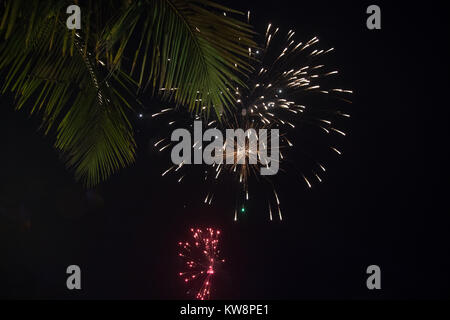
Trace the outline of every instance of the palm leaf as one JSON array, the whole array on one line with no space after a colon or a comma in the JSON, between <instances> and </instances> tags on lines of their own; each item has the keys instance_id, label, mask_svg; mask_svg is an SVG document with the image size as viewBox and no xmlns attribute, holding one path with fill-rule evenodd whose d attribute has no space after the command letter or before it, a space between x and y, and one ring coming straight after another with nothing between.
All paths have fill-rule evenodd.
<instances>
[{"instance_id":1,"label":"palm leaf","mask_svg":"<svg viewBox=\"0 0 450 320\"><path fill-rule=\"evenodd\" d=\"M91 53L84 54L83 41L77 37L73 42L73 56L62 54L64 45L72 33L65 28L53 28L55 15L42 20L40 31L33 33L33 45L25 45L28 30L26 26L17 28L0 47L0 70L4 71L2 93L9 90L15 93L17 101L16 108L30 107L30 114L39 113L42 117L42 128L47 135L54 127L56 133L55 146L61 153L68 166L74 168L76 178L83 181L86 186L90 187L107 178L117 170L128 165L134 161L135 153L135 145L131 126L125 114L127 108L131 108L124 95L131 83L123 77L119 71L112 75L93 58Z\"/></svg>"},{"instance_id":2,"label":"palm leaf","mask_svg":"<svg viewBox=\"0 0 450 320\"><path fill-rule=\"evenodd\" d=\"M244 85L239 77L248 70L248 48L255 45L252 39L252 32L247 24L223 14L237 12L205 0L151 0L146 1L136 1L125 10L118 21L113 24L105 35L105 50L114 52L109 62L112 66L120 63L127 47L135 54L131 68L131 73L142 88L152 87L163 92L165 96L175 99L177 103L187 106L192 110L197 110L201 107L214 107L217 112L224 108L234 104L234 97L229 90L236 84ZM139 39L138 43L129 43L134 31Z\"/></svg>"},{"instance_id":3,"label":"palm leaf","mask_svg":"<svg viewBox=\"0 0 450 320\"><path fill-rule=\"evenodd\" d=\"M233 95L229 92L235 84L243 85L239 77L248 70L248 47L254 46L251 30L248 25L229 16L239 13L207 0L107 0L103 1L35 0L7 0L0 4L0 36L5 39L0 44L0 82L2 94L9 90L16 94L16 109L28 108L31 114L39 114L42 118L42 130L47 134L55 132L55 146L61 153L68 166L75 169L75 177L88 186L93 186L134 161L136 145L126 113L136 101L134 92L151 88L166 98L174 99L178 103L196 111L201 107L210 110L212 106L216 112L234 105ZM66 8L74 2L82 7L82 30L70 31L65 27ZM126 59L131 52L131 59Z\"/></svg>"}]
</instances>

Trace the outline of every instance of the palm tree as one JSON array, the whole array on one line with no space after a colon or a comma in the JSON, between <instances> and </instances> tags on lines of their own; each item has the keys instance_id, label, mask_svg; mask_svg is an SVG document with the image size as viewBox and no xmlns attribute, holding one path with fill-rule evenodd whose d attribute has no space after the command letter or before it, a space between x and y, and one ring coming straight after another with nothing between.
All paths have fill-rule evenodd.
<instances>
[{"instance_id":1,"label":"palm tree","mask_svg":"<svg viewBox=\"0 0 450 320\"><path fill-rule=\"evenodd\" d=\"M81 1L49 0L7 0L1 5L0 38L0 69L3 95L9 91L15 95L15 109L26 108L30 114L38 114L42 119L41 128L45 134L55 133L55 148L59 150L67 166L75 169L75 177L88 187L92 187L134 161L136 145L127 113L135 107L137 94L148 89L194 111L204 106L209 113L212 109L217 113L222 109L233 105L234 99L228 88L237 83L243 85L239 78L248 70L248 48L253 45L251 28L239 19L238 12L208 0L91 0ZM69 30L66 26L66 8L75 3L81 6L81 30Z\"/></svg>"}]
</instances>

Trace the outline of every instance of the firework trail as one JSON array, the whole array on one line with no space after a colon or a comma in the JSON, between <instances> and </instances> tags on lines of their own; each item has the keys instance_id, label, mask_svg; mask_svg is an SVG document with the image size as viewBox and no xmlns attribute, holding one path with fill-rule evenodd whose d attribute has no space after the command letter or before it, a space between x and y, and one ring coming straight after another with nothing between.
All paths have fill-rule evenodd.
<instances>
[{"instance_id":1,"label":"firework trail","mask_svg":"<svg viewBox=\"0 0 450 320\"><path fill-rule=\"evenodd\" d=\"M326 169L324 159L341 155L342 151L338 145L346 134L339 126L350 116L342 110L342 106L352 102L345 96L352 94L351 90L343 89L334 85L338 70L326 68L322 60L335 49L322 49L318 47L319 38L315 37L305 42L296 42L293 29L282 37L280 30L268 24L259 48L249 48L249 60L253 66L253 70L246 81L246 87L229 88L235 95L237 106L225 108L219 118L202 113L204 107L196 113L180 120L179 111L172 108L165 108L151 117L158 118L166 117L169 128L182 126L191 130L193 120L203 120L203 129L216 128L225 133L225 129L279 129L280 135L279 152L280 158L279 163L281 171L304 182L308 188L312 188L314 184L322 182ZM204 165L202 172L205 181L210 183L204 202L210 206L216 194L224 191L220 187L220 180L230 176L237 184L235 201L234 220L238 220L239 214L245 213L245 203L252 198L267 201L270 221L276 217L283 219L275 176L260 176L259 169L268 164L258 160L258 164L241 163L237 161L233 164L220 164ZM164 169L162 176L175 173L180 184L183 180L187 172L183 163ZM248 141L236 146L233 157L237 160L243 157L248 159L251 152ZM175 143L170 141L170 135L158 141L153 145L159 151L170 150ZM193 141L193 149L202 147L202 141ZM228 156L224 144L224 159Z\"/></svg>"},{"instance_id":2,"label":"firework trail","mask_svg":"<svg viewBox=\"0 0 450 320\"><path fill-rule=\"evenodd\" d=\"M219 242L220 230L215 230L212 228L200 229L191 229L192 237L191 241L179 242L180 251L179 256L184 259L186 271L180 272L179 275L190 288L187 292L189 294L193 293L196 299L203 300L207 300L210 298L212 281L218 265L225 262L225 260L219 258Z\"/></svg>"}]
</instances>

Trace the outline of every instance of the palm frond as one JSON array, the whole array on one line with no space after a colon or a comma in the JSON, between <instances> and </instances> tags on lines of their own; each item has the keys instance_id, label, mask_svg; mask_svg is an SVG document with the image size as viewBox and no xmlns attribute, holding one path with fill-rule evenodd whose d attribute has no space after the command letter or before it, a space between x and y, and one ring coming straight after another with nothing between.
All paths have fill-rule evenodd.
<instances>
[{"instance_id":1,"label":"palm frond","mask_svg":"<svg viewBox=\"0 0 450 320\"><path fill-rule=\"evenodd\" d=\"M213 107L217 111L234 104L234 97L229 90L236 84L244 85L240 78L248 69L248 48L255 45L252 39L253 34L248 24L224 14L237 12L207 0L149 0L135 2L126 9L121 16L109 29L105 34L105 50L114 53L110 55L109 64L114 65L120 64L127 47L134 55L130 74L135 77L141 88L151 87L162 92L180 104L188 106L190 110L197 110L201 107ZM133 34L139 35L139 41L133 44L129 41Z\"/></svg>"},{"instance_id":2,"label":"palm frond","mask_svg":"<svg viewBox=\"0 0 450 320\"><path fill-rule=\"evenodd\" d=\"M13 34L9 35L8 40L0 44L0 69L3 81L2 94L9 90L15 93L17 101L16 108L30 107L30 114L37 113L42 116L42 128L47 135L54 127L56 131L55 147L60 150L68 166L75 168L75 176L87 186L92 186L107 178L113 173L133 162L135 154L135 145L131 126L125 114L127 108L131 107L123 96L130 83L124 84L124 78L117 72L111 76L93 56L90 52L84 54L83 41L75 36L73 56L62 54L65 41L73 33L64 28L53 28L54 16L49 16L40 25L41 29L33 34L33 44L25 45L28 28L16 28ZM48 38L52 39L49 46Z\"/></svg>"},{"instance_id":3,"label":"palm frond","mask_svg":"<svg viewBox=\"0 0 450 320\"><path fill-rule=\"evenodd\" d=\"M73 167L77 178L89 187L108 178L111 174L134 161L136 146L126 112L136 100L133 92L150 88L192 110L213 108L217 113L234 104L234 97L229 90L236 84L244 85L239 78L248 70L248 48L253 46L251 27L230 15L240 14L208 0L107 0L103 1L85 0L74 1L68 0L7 0L0 4L0 72L0 89L4 94L7 90L15 93L18 109L27 108L31 114L39 114L42 118L42 128L45 133L56 132L55 147L60 150L68 166ZM68 31L65 25L67 6L75 3L82 7L82 30ZM126 59L131 52L131 59Z\"/></svg>"}]
</instances>

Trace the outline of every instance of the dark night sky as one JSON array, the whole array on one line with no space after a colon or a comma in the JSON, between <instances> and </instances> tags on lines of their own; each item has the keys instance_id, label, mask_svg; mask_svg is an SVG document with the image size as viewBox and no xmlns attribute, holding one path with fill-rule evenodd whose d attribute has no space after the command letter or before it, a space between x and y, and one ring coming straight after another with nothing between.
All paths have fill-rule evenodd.
<instances>
[{"instance_id":1,"label":"dark night sky","mask_svg":"<svg viewBox=\"0 0 450 320\"><path fill-rule=\"evenodd\" d=\"M365 27L367 1L263 1L224 1L220 3L242 10L251 10L257 30L262 30L269 21L284 30L295 29L298 40L319 36L323 45L336 47L331 63L339 66L344 84L355 92L350 110L352 121L348 124L343 157L331 165L324 184L309 190L298 182L282 188L285 221L268 223L265 212L249 210L247 218L237 224L232 221L232 209L224 196L212 208L202 205L202 185L179 186L160 174L166 160L147 149L154 133L148 120L137 121L139 150L137 162L94 190L85 192L65 169L51 145L53 140L37 132L37 119L28 120L26 113L12 111L12 97L1 96L0 217L0 298L116 298L159 299L184 298L184 286L178 277L177 241L186 237L188 227L199 225L222 228L222 252L227 261L217 280L215 297L237 299L359 299L450 298L449 222L447 197L448 157L446 153L448 130L448 100L444 98L448 90L448 55L446 51L448 24L441 2L428 2L420 7L406 1L375 1L382 8L382 30L370 31ZM70 293L65 286L65 268L71 264L79 264L83 273L83 291ZM367 290L365 269L372 264L380 265L382 272L382 290L375 292ZM160 107L148 101L148 113Z\"/></svg>"}]
</instances>

